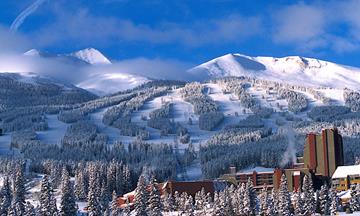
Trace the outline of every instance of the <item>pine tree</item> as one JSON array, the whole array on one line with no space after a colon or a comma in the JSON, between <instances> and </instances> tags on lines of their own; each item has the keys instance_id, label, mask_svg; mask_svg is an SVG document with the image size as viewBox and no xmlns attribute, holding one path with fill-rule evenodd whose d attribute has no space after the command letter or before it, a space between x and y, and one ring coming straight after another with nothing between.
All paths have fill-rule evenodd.
<instances>
[{"instance_id":1,"label":"pine tree","mask_svg":"<svg viewBox=\"0 0 360 216\"><path fill-rule=\"evenodd\" d=\"M229 216L233 216L235 215L234 208L232 205L232 192L233 190L228 187L225 190L220 193L220 198L221 204L223 207L225 215Z\"/></svg>"},{"instance_id":2,"label":"pine tree","mask_svg":"<svg viewBox=\"0 0 360 216\"><path fill-rule=\"evenodd\" d=\"M3 215L5 216L8 214L8 210L11 205L12 196L10 182L9 183L9 178L6 176L3 181L3 188L2 186L0 197L1 197L0 210L0 215L3 216Z\"/></svg>"},{"instance_id":3,"label":"pine tree","mask_svg":"<svg viewBox=\"0 0 360 216\"><path fill-rule=\"evenodd\" d=\"M304 208L304 199L303 199L301 191L298 191L297 193L296 191L295 207L295 215L303 215L305 211Z\"/></svg>"},{"instance_id":4,"label":"pine tree","mask_svg":"<svg viewBox=\"0 0 360 216\"><path fill-rule=\"evenodd\" d=\"M321 186L321 191L320 189L319 197L320 213L323 215L330 215L330 201L329 190L327 184L325 184Z\"/></svg>"},{"instance_id":5,"label":"pine tree","mask_svg":"<svg viewBox=\"0 0 360 216\"><path fill-rule=\"evenodd\" d=\"M180 210L180 206L182 205L179 193L177 192L179 191L175 191L174 196L174 211L178 211Z\"/></svg>"},{"instance_id":6,"label":"pine tree","mask_svg":"<svg viewBox=\"0 0 360 216\"><path fill-rule=\"evenodd\" d=\"M108 169L107 170L107 180L106 187L109 192L115 191L116 189L116 171L117 165L115 161L113 159L110 164Z\"/></svg>"},{"instance_id":7,"label":"pine tree","mask_svg":"<svg viewBox=\"0 0 360 216\"><path fill-rule=\"evenodd\" d=\"M279 215L286 216L290 216L291 214L291 199L290 194L288 190L288 186L287 181L285 174L283 174L281 178L280 186L279 191L279 203L278 209Z\"/></svg>"},{"instance_id":8,"label":"pine tree","mask_svg":"<svg viewBox=\"0 0 360 216\"><path fill-rule=\"evenodd\" d=\"M331 215L336 215L337 212L339 207L340 203L339 197L337 195L335 186L332 186L330 190L330 200L331 202L330 207L330 211Z\"/></svg>"},{"instance_id":9,"label":"pine tree","mask_svg":"<svg viewBox=\"0 0 360 216\"><path fill-rule=\"evenodd\" d=\"M163 207L161 201L161 199L159 191L157 187L156 181L153 177L150 183L150 191L148 205L148 215L151 216L161 216Z\"/></svg>"},{"instance_id":10,"label":"pine tree","mask_svg":"<svg viewBox=\"0 0 360 216\"><path fill-rule=\"evenodd\" d=\"M25 206L25 214L23 215L28 216L35 216L36 214L34 207L30 202L27 202Z\"/></svg>"},{"instance_id":11,"label":"pine tree","mask_svg":"<svg viewBox=\"0 0 360 216\"><path fill-rule=\"evenodd\" d=\"M225 216L224 211L223 205L222 205L220 196L219 192L215 192L214 195L213 210L212 215L219 216Z\"/></svg>"},{"instance_id":12,"label":"pine tree","mask_svg":"<svg viewBox=\"0 0 360 216\"><path fill-rule=\"evenodd\" d=\"M186 216L194 216L194 209L193 202L193 198L189 195L185 201L184 207L184 211L185 210L183 215Z\"/></svg>"},{"instance_id":13,"label":"pine tree","mask_svg":"<svg viewBox=\"0 0 360 216\"><path fill-rule=\"evenodd\" d=\"M175 202L174 197L170 194L165 194L164 199L163 197L163 201L164 211L166 212L170 212L175 211Z\"/></svg>"},{"instance_id":14,"label":"pine tree","mask_svg":"<svg viewBox=\"0 0 360 216\"><path fill-rule=\"evenodd\" d=\"M275 216L276 214L275 206L274 201L273 193L271 193L268 197L268 207L266 211L266 215L269 216Z\"/></svg>"},{"instance_id":15,"label":"pine tree","mask_svg":"<svg viewBox=\"0 0 360 216\"><path fill-rule=\"evenodd\" d=\"M311 215L315 213L315 202L313 185L311 177L310 177L307 175L304 176L304 177L302 189L303 193L304 205L304 214L307 215Z\"/></svg>"},{"instance_id":16,"label":"pine tree","mask_svg":"<svg viewBox=\"0 0 360 216\"><path fill-rule=\"evenodd\" d=\"M18 215L24 214L25 210L25 182L23 170L23 166L21 163L16 169L15 177L13 194L11 207L16 213Z\"/></svg>"},{"instance_id":17,"label":"pine tree","mask_svg":"<svg viewBox=\"0 0 360 216\"><path fill-rule=\"evenodd\" d=\"M105 183L103 183L101 187L100 199L100 203L103 210L104 209L109 205L110 198L109 200L109 193Z\"/></svg>"},{"instance_id":18,"label":"pine tree","mask_svg":"<svg viewBox=\"0 0 360 216\"><path fill-rule=\"evenodd\" d=\"M95 164L91 164L90 166L89 175L89 191L87 201L88 199L88 215L91 216L96 216L101 215L101 207L99 201L99 192L98 194L99 183L98 179L96 166Z\"/></svg>"},{"instance_id":19,"label":"pine tree","mask_svg":"<svg viewBox=\"0 0 360 216\"><path fill-rule=\"evenodd\" d=\"M124 190L124 186L123 171L122 166L118 165L117 167L116 174L116 189L117 195L121 196L122 195L126 193Z\"/></svg>"},{"instance_id":20,"label":"pine tree","mask_svg":"<svg viewBox=\"0 0 360 216\"><path fill-rule=\"evenodd\" d=\"M130 170L128 165L126 165L125 167L124 165L123 172L123 191L124 193L128 193L131 189L131 175Z\"/></svg>"},{"instance_id":21,"label":"pine tree","mask_svg":"<svg viewBox=\"0 0 360 216\"><path fill-rule=\"evenodd\" d=\"M86 200L87 195L87 191L86 190L87 186L85 177L84 170L79 168L76 172L75 177L75 194L76 198L78 201L82 201Z\"/></svg>"},{"instance_id":22,"label":"pine tree","mask_svg":"<svg viewBox=\"0 0 360 216\"><path fill-rule=\"evenodd\" d=\"M263 216L267 215L268 203L268 196L267 187L264 187L261 192L259 196L260 203L259 206L259 214L262 216Z\"/></svg>"},{"instance_id":23,"label":"pine tree","mask_svg":"<svg viewBox=\"0 0 360 216\"><path fill-rule=\"evenodd\" d=\"M201 211L205 211L206 207L206 202L207 202L206 198L205 189L203 188L202 187L201 191L197 192L195 196L195 209Z\"/></svg>"},{"instance_id":24,"label":"pine tree","mask_svg":"<svg viewBox=\"0 0 360 216\"><path fill-rule=\"evenodd\" d=\"M349 205L352 212L359 211L360 211L360 185L356 184L358 185L351 185L351 189L350 194L351 194L351 198L349 202Z\"/></svg>"},{"instance_id":25,"label":"pine tree","mask_svg":"<svg viewBox=\"0 0 360 216\"><path fill-rule=\"evenodd\" d=\"M243 183L240 185L239 185L236 191L235 200L234 207L235 205L235 213L238 215L243 215L244 213L244 200L245 188L245 184Z\"/></svg>"},{"instance_id":26,"label":"pine tree","mask_svg":"<svg viewBox=\"0 0 360 216\"><path fill-rule=\"evenodd\" d=\"M147 216L147 203L149 195L147 189L146 180L144 175L140 175L138 182L137 187L135 191L135 199L134 204L135 208L134 211L136 216Z\"/></svg>"},{"instance_id":27,"label":"pine tree","mask_svg":"<svg viewBox=\"0 0 360 216\"><path fill-rule=\"evenodd\" d=\"M121 211L120 210L120 209L117 202L117 196L115 190L114 190L112 194L112 199L110 208L111 212L111 215L114 216L119 216Z\"/></svg>"},{"instance_id":28,"label":"pine tree","mask_svg":"<svg viewBox=\"0 0 360 216\"><path fill-rule=\"evenodd\" d=\"M276 215L280 214L279 213L278 206L279 206L278 191L273 188L272 190L271 197L272 195L273 207L275 214Z\"/></svg>"},{"instance_id":29,"label":"pine tree","mask_svg":"<svg viewBox=\"0 0 360 216\"><path fill-rule=\"evenodd\" d=\"M49 179L48 175L44 175L44 176L41 182L40 198L39 203L40 201L39 214L42 216L46 216L55 215L57 214L56 201L53 195L53 190L49 181Z\"/></svg>"},{"instance_id":30,"label":"pine tree","mask_svg":"<svg viewBox=\"0 0 360 216\"><path fill-rule=\"evenodd\" d=\"M70 179L68 171L64 168L62 173L61 190L61 206L60 215L63 216L75 216L77 213L77 208L75 200L75 196L73 187L70 181Z\"/></svg>"},{"instance_id":31,"label":"pine tree","mask_svg":"<svg viewBox=\"0 0 360 216\"><path fill-rule=\"evenodd\" d=\"M256 202L256 193L254 189L253 188L253 184L251 179L249 178L246 184L246 186L244 196L244 213L247 215L253 215L255 214Z\"/></svg>"}]
</instances>

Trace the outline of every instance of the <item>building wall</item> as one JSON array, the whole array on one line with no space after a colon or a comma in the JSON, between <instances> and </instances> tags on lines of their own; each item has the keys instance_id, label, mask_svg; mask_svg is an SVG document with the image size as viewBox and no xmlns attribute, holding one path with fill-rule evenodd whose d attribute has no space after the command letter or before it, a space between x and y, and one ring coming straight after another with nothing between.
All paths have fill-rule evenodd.
<instances>
[{"instance_id":1,"label":"building wall","mask_svg":"<svg viewBox=\"0 0 360 216\"><path fill-rule=\"evenodd\" d=\"M360 184L360 178L359 176L353 177L347 176L349 177L345 178L333 179L332 182L335 186L337 190L342 191L349 190L352 184L353 185Z\"/></svg>"},{"instance_id":2,"label":"building wall","mask_svg":"<svg viewBox=\"0 0 360 216\"><path fill-rule=\"evenodd\" d=\"M338 133L337 129L324 129L320 135L312 134L308 134L306 138L304 149L304 167L309 169L314 170L317 175L327 176L330 177L335 172L336 168L344 163L343 154L342 137Z\"/></svg>"}]
</instances>

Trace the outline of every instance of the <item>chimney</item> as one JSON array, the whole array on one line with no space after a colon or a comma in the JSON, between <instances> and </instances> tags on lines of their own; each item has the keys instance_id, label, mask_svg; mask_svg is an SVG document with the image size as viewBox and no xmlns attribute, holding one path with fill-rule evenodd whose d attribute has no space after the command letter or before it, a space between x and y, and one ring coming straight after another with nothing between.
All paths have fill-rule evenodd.
<instances>
[{"instance_id":1,"label":"chimney","mask_svg":"<svg viewBox=\"0 0 360 216\"><path fill-rule=\"evenodd\" d=\"M230 174L236 174L236 166L230 166L229 170L230 168Z\"/></svg>"}]
</instances>

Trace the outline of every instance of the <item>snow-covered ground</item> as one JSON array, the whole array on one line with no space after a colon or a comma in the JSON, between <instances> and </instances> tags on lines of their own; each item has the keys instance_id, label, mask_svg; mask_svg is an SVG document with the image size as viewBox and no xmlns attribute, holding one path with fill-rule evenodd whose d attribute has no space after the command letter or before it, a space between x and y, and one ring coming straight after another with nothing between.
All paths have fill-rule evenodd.
<instances>
[{"instance_id":1,"label":"snow-covered ground","mask_svg":"<svg viewBox=\"0 0 360 216\"><path fill-rule=\"evenodd\" d=\"M242 113L244 109L247 110L247 113L250 112L241 105L239 100L232 94L224 94L221 89L221 87L217 84L206 84L205 86L210 89L209 93L208 95L216 102L219 107L219 111L224 113L225 118L223 122L223 125L234 124L238 122L240 120L245 118L248 114L244 114Z\"/></svg>"},{"instance_id":2,"label":"snow-covered ground","mask_svg":"<svg viewBox=\"0 0 360 216\"><path fill-rule=\"evenodd\" d=\"M90 120L94 122L97 126L100 133L106 134L108 136L109 140L108 139L109 144L113 144L116 141L122 140L120 138L120 133L119 129L112 127L106 126L108 125L103 124L102 120L103 116L107 109L108 108L103 108L105 109L101 109L96 112L90 114Z\"/></svg>"},{"instance_id":3,"label":"snow-covered ground","mask_svg":"<svg viewBox=\"0 0 360 216\"><path fill-rule=\"evenodd\" d=\"M0 155L6 155L11 154L10 147L11 139L11 135L8 133L1 135L0 138Z\"/></svg>"},{"instance_id":4,"label":"snow-covered ground","mask_svg":"<svg viewBox=\"0 0 360 216\"><path fill-rule=\"evenodd\" d=\"M49 128L45 131L41 131L37 132L38 138L38 139L44 143L49 144L60 144L62 138L64 137L68 124L62 122L57 119L57 115L47 115L47 120Z\"/></svg>"}]
</instances>

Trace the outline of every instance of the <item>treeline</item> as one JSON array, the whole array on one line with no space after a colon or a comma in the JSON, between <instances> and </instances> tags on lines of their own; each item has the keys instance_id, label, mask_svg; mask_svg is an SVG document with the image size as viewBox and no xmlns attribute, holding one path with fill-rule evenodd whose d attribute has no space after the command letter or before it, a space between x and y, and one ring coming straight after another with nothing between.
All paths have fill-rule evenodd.
<instances>
[{"instance_id":1,"label":"treeline","mask_svg":"<svg viewBox=\"0 0 360 216\"><path fill-rule=\"evenodd\" d=\"M224 93L231 93L235 95L239 99L240 103L244 108L249 109L256 115L257 115L263 118L268 118L273 113L273 109L268 107L264 107L260 105L258 101L255 100L252 96L247 90L251 85L248 80L245 79L241 77L239 78L229 77L227 78L219 79L212 81L220 85Z\"/></svg>"},{"instance_id":2,"label":"treeline","mask_svg":"<svg viewBox=\"0 0 360 216\"><path fill-rule=\"evenodd\" d=\"M203 130L208 130L208 131L212 130L219 125L223 121L224 117L223 113L218 111L218 106L209 96L204 93L205 87L201 84L197 82L186 84L184 88L182 88L180 92L185 101L191 103L194 107L194 113L199 114L199 128Z\"/></svg>"},{"instance_id":3,"label":"treeline","mask_svg":"<svg viewBox=\"0 0 360 216\"><path fill-rule=\"evenodd\" d=\"M288 110L295 113L303 111L307 108L308 104L307 100L304 94L294 91L287 89L280 89L278 93L279 93L279 96L285 99L288 103Z\"/></svg>"}]
</instances>

